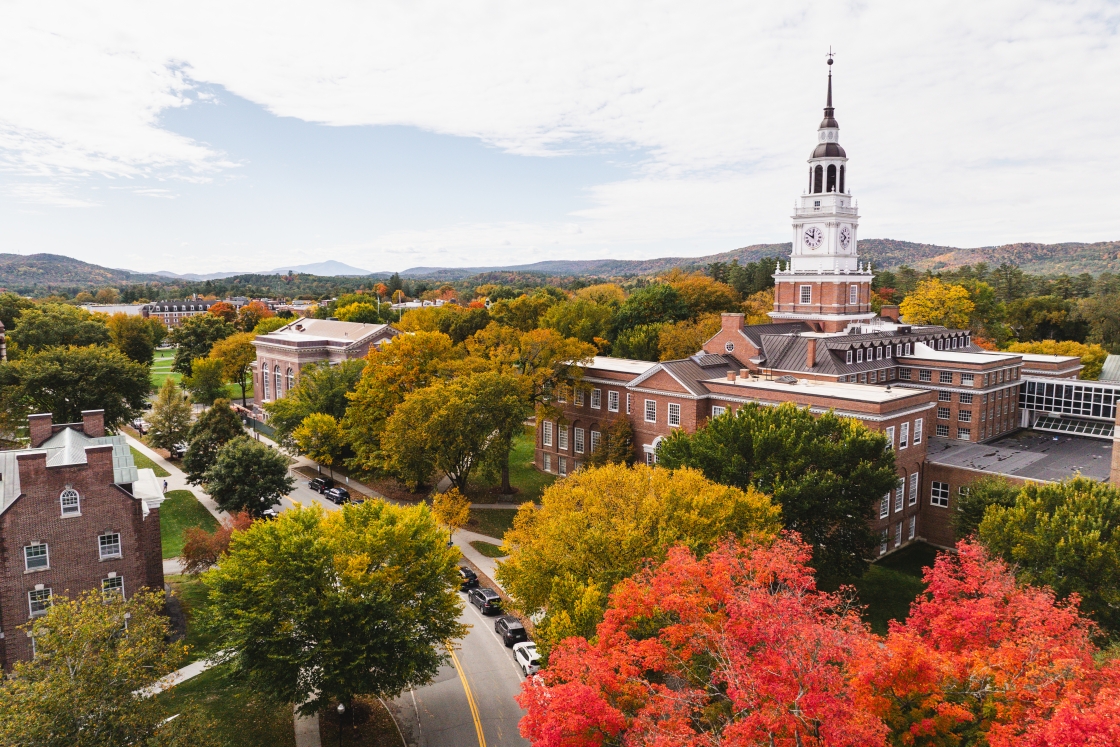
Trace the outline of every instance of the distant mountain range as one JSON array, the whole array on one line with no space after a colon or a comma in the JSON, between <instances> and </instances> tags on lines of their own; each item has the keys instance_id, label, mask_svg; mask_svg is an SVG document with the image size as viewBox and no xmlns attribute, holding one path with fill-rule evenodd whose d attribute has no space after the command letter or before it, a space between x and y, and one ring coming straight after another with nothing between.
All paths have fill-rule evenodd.
<instances>
[{"instance_id":1,"label":"distant mountain range","mask_svg":"<svg viewBox=\"0 0 1120 747\"><path fill-rule=\"evenodd\" d=\"M897 267L905 264L920 270L938 270L985 262L994 267L1005 262L1018 266L1025 272L1045 275L1113 272L1120 274L1120 241L1052 244L1021 243L990 247L958 248L885 239L866 239L859 242L860 257L880 269ZM180 280L200 281L252 275L283 275L289 272L334 277L389 276L387 272L372 272L333 260L303 265L290 265L262 272L242 273L178 274L169 272L143 273L107 268L60 255L48 254L0 254L0 287L22 292L51 287L98 287L123 283ZM764 257L787 256L791 249L790 243L753 245L721 253L699 257L669 257L645 260L551 260L529 264L462 268L416 267L403 271L401 275L438 282L458 280L488 273L535 273L553 276L588 276L611 277L653 274L675 268L701 268L713 262L751 262Z\"/></svg>"}]
</instances>

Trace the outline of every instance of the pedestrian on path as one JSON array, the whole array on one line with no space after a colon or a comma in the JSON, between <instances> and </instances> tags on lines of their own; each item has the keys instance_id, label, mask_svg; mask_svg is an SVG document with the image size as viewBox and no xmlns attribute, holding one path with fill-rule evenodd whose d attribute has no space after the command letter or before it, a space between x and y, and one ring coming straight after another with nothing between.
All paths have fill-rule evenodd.
<instances>
[{"instance_id":1,"label":"pedestrian on path","mask_svg":"<svg viewBox=\"0 0 1120 747\"><path fill-rule=\"evenodd\" d=\"M168 489L168 481L164 479L163 484L163 492L166 493Z\"/></svg>"}]
</instances>

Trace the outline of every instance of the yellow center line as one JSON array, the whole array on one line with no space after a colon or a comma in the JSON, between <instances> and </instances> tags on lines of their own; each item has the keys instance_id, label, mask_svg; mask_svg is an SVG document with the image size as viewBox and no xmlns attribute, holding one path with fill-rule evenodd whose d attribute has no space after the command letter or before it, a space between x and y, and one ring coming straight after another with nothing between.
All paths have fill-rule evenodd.
<instances>
[{"instance_id":1,"label":"yellow center line","mask_svg":"<svg viewBox=\"0 0 1120 747\"><path fill-rule=\"evenodd\" d=\"M486 747L486 742L477 706L475 701L464 671L453 649L448 645L448 650L454 666L459 676L464 688L468 703L475 725L478 739L480 747Z\"/></svg>"}]
</instances>

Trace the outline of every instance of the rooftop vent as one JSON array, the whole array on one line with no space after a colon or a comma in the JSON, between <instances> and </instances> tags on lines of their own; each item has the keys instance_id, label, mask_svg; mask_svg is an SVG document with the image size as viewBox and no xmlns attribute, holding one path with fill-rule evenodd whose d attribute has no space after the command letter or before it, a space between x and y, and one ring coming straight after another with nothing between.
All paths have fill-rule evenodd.
<instances>
[{"instance_id":1,"label":"rooftop vent","mask_svg":"<svg viewBox=\"0 0 1120 747\"><path fill-rule=\"evenodd\" d=\"M788 375L784 375L776 379L777 383L790 384L797 384L798 380L796 377Z\"/></svg>"}]
</instances>

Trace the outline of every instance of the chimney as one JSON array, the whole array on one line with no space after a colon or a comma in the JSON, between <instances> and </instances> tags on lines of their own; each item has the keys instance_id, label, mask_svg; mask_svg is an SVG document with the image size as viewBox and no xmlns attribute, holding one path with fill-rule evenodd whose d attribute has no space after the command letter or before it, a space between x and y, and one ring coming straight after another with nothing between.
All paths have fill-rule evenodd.
<instances>
[{"instance_id":1,"label":"chimney","mask_svg":"<svg viewBox=\"0 0 1120 747\"><path fill-rule=\"evenodd\" d=\"M729 381L735 381L736 379L736 373L733 371L728 371L726 375L726 379Z\"/></svg>"},{"instance_id":2,"label":"chimney","mask_svg":"<svg viewBox=\"0 0 1120 747\"><path fill-rule=\"evenodd\" d=\"M889 319L897 323L900 321L899 309L899 305L882 305L880 312L880 317L884 319Z\"/></svg>"},{"instance_id":3,"label":"chimney","mask_svg":"<svg viewBox=\"0 0 1120 747\"><path fill-rule=\"evenodd\" d=\"M41 413L29 415L29 435L32 448L37 448L44 442L50 438L53 432L52 423L53 418L51 413Z\"/></svg>"},{"instance_id":4,"label":"chimney","mask_svg":"<svg viewBox=\"0 0 1120 747\"><path fill-rule=\"evenodd\" d=\"M735 332L743 329L745 324L745 314L741 313L721 313L721 329L725 332Z\"/></svg>"},{"instance_id":5,"label":"chimney","mask_svg":"<svg viewBox=\"0 0 1120 747\"><path fill-rule=\"evenodd\" d=\"M806 368L812 369L815 365L816 348L817 340L811 337L808 341L807 347Z\"/></svg>"},{"instance_id":6,"label":"chimney","mask_svg":"<svg viewBox=\"0 0 1120 747\"><path fill-rule=\"evenodd\" d=\"M88 436L94 438L100 437L105 435L104 419L104 409L82 411L83 432Z\"/></svg>"},{"instance_id":7,"label":"chimney","mask_svg":"<svg viewBox=\"0 0 1120 747\"><path fill-rule=\"evenodd\" d=\"M739 377L742 378L748 378L750 373L748 369L742 367L739 371Z\"/></svg>"}]
</instances>

